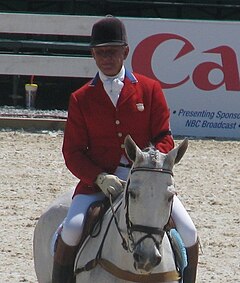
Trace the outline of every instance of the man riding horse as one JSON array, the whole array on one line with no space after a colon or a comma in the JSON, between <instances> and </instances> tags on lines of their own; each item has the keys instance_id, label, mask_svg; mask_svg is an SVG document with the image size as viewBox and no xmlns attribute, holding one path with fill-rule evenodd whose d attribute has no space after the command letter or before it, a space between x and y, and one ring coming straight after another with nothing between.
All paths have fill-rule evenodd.
<instances>
[{"instance_id":1,"label":"man riding horse","mask_svg":"<svg viewBox=\"0 0 240 283\"><path fill-rule=\"evenodd\" d=\"M115 198L122 192L131 166L131 162L126 155L124 148L124 139L129 133L141 149L145 148L151 143L161 152L166 153L174 147L174 143L169 124L169 109L159 82L139 74L133 73L125 68L124 61L128 57L129 49L125 27L122 21L112 16L107 16L93 25L91 37L91 52L98 68L96 76L88 83L74 92L70 98L67 121L64 136L63 153L67 167L80 181L75 190L69 210L63 224L63 228L58 238L54 259L52 278L52 283L70 283L73 279L73 264L80 242L87 211L92 202L103 199L111 194ZM175 196L171 216L177 229L181 236L186 248L188 257L188 265L184 272L183 283L195 283L198 258L198 243L196 229L190 217L179 199Z\"/></svg>"}]
</instances>

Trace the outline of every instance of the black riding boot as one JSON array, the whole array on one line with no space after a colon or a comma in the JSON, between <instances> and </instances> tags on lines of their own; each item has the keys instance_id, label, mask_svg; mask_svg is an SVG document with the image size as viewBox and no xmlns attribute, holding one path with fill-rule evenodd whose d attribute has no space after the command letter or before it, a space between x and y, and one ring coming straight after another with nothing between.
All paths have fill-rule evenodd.
<instances>
[{"instance_id":1,"label":"black riding boot","mask_svg":"<svg viewBox=\"0 0 240 283\"><path fill-rule=\"evenodd\" d=\"M75 281L74 275L73 272L74 262L77 251L77 246L69 246L63 242L63 241L60 235L57 240L57 244L56 251L54 257L53 269L52 274L52 283L74 283Z\"/></svg>"},{"instance_id":2,"label":"black riding boot","mask_svg":"<svg viewBox=\"0 0 240 283\"><path fill-rule=\"evenodd\" d=\"M188 264L184 271L183 278L183 283L194 283L196 282L197 268L198 261L199 245L198 240L197 243L194 245L188 248L186 248L188 261Z\"/></svg>"}]
</instances>

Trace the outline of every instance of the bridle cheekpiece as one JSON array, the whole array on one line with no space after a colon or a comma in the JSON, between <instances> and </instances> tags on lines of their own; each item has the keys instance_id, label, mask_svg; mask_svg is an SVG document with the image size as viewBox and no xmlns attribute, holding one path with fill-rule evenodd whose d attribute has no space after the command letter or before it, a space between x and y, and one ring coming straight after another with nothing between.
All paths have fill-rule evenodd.
<instances>
[{"instance_id":1,"label":"bridle cheekpiece","mask_svg":"<svg viewBox=\"0 0 240 283\"><path fill-rule=\"evenodd\" d=\"M129 181L128 181L126 189L125 198L125 202L126 212L125 216L126 220L127 232L129 239L131 242L131 251L144 240L147 238L151 238L154 242L157 248L159 249L160 245L165 233L165 228L162 229L157 227L152 227L143 225L135 224L132 223L129 216ZM146 172L153 172L173 175L173 174L172 170L163 168L158 168L140 167L136 167L131 169L130 175L131 175L136 172L142 171ZM135 243L132 232L140 232L146 234L142 237ZM157 241L154 235L156 235L160 236L161 241Z\"/></svg>"}]
</instances>

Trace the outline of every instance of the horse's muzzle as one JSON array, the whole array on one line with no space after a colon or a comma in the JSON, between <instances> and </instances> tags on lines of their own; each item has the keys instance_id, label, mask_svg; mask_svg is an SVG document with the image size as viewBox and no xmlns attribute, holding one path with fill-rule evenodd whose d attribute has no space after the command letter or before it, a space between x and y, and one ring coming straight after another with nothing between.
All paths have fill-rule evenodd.
<instances>
[{"instance_id":1,"label":"horse's muzzle","mask_svg":"<svg viewBox=\"0 0 240 283\"><path fill-rule=\"evenodd\" d=\"M160 264L162 257L159 251L156 247L155 245L151 251L142 248L142 245L140 245L135 248L133 253L134 263L134 268L142 273L148 273L152 271L156 266Z\"/></svg>"}]
</instances>

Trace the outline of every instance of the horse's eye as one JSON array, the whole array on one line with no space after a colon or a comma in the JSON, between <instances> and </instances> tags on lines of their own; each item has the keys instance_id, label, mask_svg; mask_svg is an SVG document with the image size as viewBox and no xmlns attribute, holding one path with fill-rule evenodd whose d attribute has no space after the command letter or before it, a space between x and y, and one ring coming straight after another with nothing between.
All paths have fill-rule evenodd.
<instances>
[{"instance_id":1,"label":"horse's eye","mask_svg":"<svg viewBox=\"0 0 240 283\"><path fill-rule=\"evenodd\" d=\"M129 191L129 194L130 198L135 199L136 199L136 193L132 191Z\"/></svg>"},{"instance_id":2,"label":"horse's eye","mask_svg":"<svg viewBox=\"0 0 240 283\"><path fill-rule=\"evenodd\" d=\"M173 195L168 198L168 202L172 202L174 195Z\"/></svg>"}]
</instances>

